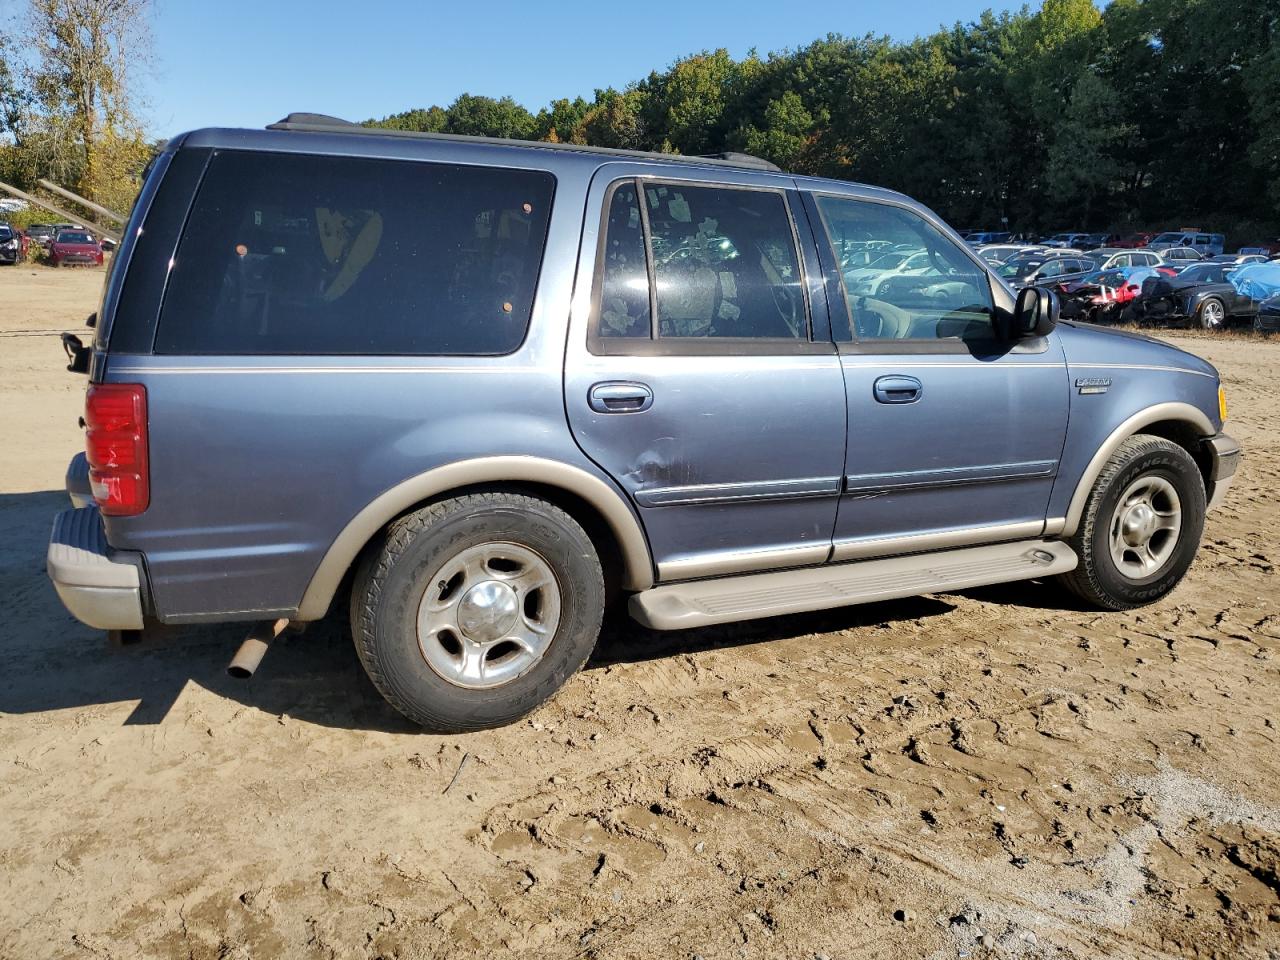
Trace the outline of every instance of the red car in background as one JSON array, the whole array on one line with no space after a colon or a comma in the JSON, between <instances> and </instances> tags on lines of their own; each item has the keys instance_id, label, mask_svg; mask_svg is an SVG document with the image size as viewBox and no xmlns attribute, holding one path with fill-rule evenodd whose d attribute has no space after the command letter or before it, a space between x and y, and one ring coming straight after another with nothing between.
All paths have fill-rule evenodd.
<instances>
[{"instance_id":1,"label":"red car in background","mask_svg":"<svg viewBox=\"0 0 1280 960\"><path fill-rule=\"evenodd\" d=\"M1157 232L1138 232L1126 236L1112 244L1117 247L1134 249L1146 247L1158 235Z\"/></svg>"},{"instance_id":2,"label":"red car in background","mask_svg":"<svg viewBox=\"0 0 1280 960\"><path fill-rule=\"evenodd\" d=\"M103 251L99 242L89 233L83 230L66 230L58 232L49 247L49 261L55 267L72 264L94 265L101 266L104 261Z\"/></svg>"}]
</instances>

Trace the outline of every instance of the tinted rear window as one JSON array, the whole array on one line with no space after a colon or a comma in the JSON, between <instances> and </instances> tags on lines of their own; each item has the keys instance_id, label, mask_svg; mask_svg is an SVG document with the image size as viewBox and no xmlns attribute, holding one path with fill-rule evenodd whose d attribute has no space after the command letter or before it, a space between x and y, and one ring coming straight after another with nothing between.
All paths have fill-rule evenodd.
<instances>
[{"instance_id":1,"label":"tinted rear window","mask_svg":"<svg viewBox=\"0 0 1280 960\"><path fill-rule=\"evenodd\" d=\"M543 172L417 162L221 151L211 159L178 247L157 329L156 352L167 354L504 354L520 346L528 325L544 246L554 186L553 176Z\"/></svg>"}]
</instances>

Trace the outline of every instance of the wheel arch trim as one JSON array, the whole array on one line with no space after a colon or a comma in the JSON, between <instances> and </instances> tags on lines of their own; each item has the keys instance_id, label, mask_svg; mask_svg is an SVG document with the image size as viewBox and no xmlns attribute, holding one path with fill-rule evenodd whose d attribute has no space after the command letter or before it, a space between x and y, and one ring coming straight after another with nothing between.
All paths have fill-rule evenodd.
<instances>
[{"instance_id":1,"label":"wheel arch trim","mask_svg":"<svg viewBox=\"0 0 1280 960\"><path fill-rule=\"evenodd\" d=\"M620 547L624 588L640 591L653 585L653 566L648 544L640 523L623 494L605 480L580 467L532 456L498 456L463 460L446 464L405 480L379 495L351 519L331 544L310 582L297 611L298 620L313 620L323 618L344 576L367 543L387 524L415 506L453 490L489 483L532 483L561 489L583 500L602 516Z\"/></svg>"},{"instance_id":2,"label":"wheel arch trim","mask_svg":"<svg viewBox=\"0 0 1280 960\"><path fill-rule=\"evenodd\" d=\"M1208 416L1198 408L1185 402L1165 402L1137 411L1117 426L1108 436L1089 462L1076 487L1066 514L1065 525L1059 535L1065 538L1074 535L1083 516L1085 506L1094 484L1107 462L1124 441L1152 424L1170 421L1181 421L1189 424L1205 437L1212 436L1216 432Z\"/></svg>"}]
</instances>

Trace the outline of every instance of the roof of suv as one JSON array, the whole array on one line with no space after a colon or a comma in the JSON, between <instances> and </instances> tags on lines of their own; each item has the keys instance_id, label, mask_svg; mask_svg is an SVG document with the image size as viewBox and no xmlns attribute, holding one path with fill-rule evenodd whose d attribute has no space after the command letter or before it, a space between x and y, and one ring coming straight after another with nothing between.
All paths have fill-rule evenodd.
<instances>
[{"instance_id":1,"label":"roof of suv","mask_svg":"<svg viewBox=\"0 0 1280 960\"><path fill-rule=\"evenodd\" d=\"M595 154L618 158L688 162L722 165L773 172L782 172L780 168L771 162L749 154L730 151L706 155L687 156L582 145L511 139L481 137L369 127L326 115L307 113L292 113L279 121L267 126L268 130L372 135L536 148Z\"/></svg>"},{"instance_id":2,"label":"roof of suv","mask_svg":"<svg viewBox=\"0 0 1280 960\"><path fill-rule=\"evenodd\" d=\"M689 156L570 144L396 130L365 126L319 114L293 113L264 129L202 128L176 136L165 149L184 147L223 149L249 149L351 154L366 156L435 159L445 156L460 162L492 162L480 159L484 152L501 150L521 153L532 166L563 166L589 170L610 162L627 161L691 169L710 168L773 179L774 187L785 177L800 188L868 197L906 205L921 213L937 217L916 200L892 189L855 182L787 173L768 161L746 154L729 152L706 156ZM300 134L308 140L305 146L295 139Z\"/></svg>"}]
</instances>

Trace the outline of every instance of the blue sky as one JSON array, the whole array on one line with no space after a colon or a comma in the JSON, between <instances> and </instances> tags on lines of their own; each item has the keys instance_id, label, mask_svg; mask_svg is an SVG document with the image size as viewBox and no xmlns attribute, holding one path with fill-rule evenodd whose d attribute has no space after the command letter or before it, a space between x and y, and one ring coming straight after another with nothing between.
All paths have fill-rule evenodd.
<instances>
[{"instance_id":1,"label":"blue sky","mask_svg":"<svg viewBox=\"0 0 1280 960\"><path fill-rule=\"evenodd\" d=\"M141 85L148 101L145 118L149 132L160 137L195 127L218 125L260 127L298 109L359 120L435 103L446 105L462 92L513 97L533 110L559 96L591 95L595 87L622 86L688 53L725 46L736 58L755 46L761 53L798 46L831 32L857 36L869 32L906 40L955 22L975 19L985 8L1012 9L1022 4L965 0L813 0L805 4L740 0L734 3L652 0L639 4L573 0L557 3L453 0L449 3L378 0L156 0L155 67Z\"/></svg>"}]
</instances>

